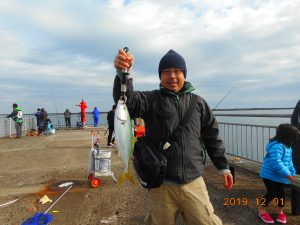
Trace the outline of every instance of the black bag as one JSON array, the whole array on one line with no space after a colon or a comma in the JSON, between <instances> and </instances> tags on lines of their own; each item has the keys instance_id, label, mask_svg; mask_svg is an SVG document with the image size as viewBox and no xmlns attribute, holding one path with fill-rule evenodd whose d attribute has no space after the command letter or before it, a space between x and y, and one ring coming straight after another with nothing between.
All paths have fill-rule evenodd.
<instances>
[{"instance_id":1,"label":"black bag","mask_svg":"<svg viewBox=\"0 0 300 225\"><path fill-rule=\"evenodd\" d=\"M158 149L146 136L142 137L138 139L134 146L133 157L133 165L138 178L142 186L149 189L158 187L162 184L166 174L167 164L167 156L166 158L167 151L172 151L171 144L167 141L160 145ZM187 111L183 119L175 130L169 138L176 137L184 129L187 122L191 116L193 110L196 104L197 100L197 95L192 94L191 102Z\"/></svg>"},{"instance_id":2,"label":"black bag","mask_svg":"<svg viewBox=\"0 0 300 225\"><path fill-rule=\"evenodd\" d=\"M134 146L133 159L133 164L139 181L143 187L149 189L159 187L162 183L165 176L167 165L167 159L165 155L152 144L150 140L145 136L138 138L138 139Z\"/></svg>"}]
</instances>

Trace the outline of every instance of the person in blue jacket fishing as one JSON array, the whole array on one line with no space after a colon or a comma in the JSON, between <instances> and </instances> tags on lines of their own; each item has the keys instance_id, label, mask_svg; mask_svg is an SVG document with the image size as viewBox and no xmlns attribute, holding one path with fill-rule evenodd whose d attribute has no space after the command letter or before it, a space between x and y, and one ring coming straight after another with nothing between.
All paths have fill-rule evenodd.
<instances>
[{"instance_id":1,"label":"person in blue jacket fishing","mask_svg":"<svg viewBox=\"0 0 300 225\"><path fill-rule=\"evenodd\" d=\"M162 184L158 187L150 189L147 193L150 199L150 211L145 219L145 225L161 225L174 224L179 214L181 214L187 225L222 225L222 221L214 212L203 177L205 164L205 152L200 140L201 137L206 147L207 153L215 166L218 170L225 189L231 189L233 184L233 180L225 154L225 149L221 139L219 137L219 129L216 119L205 100L201 96L196 95L196 104L187 124L187 129L183 129L181 133L173 143L172 152L168 160L165 177ZM191 93L196 89L186 80L187 74L187 70L184 58L178 53L172 49L167 52L161 59L158 66L158 73L160 81L159 89L150 91L133 91L133 79L130 73L134 60L133 55L124 49L119 49L114 61L114 65L117 70L117 75L115 76L113 93L114 101L118 102L123 91L126 91L126 104L131 118L142 118L145 123L146 133L145 137L150 142L158 149L160 145L176 128L181 120L182 121L192 99L195 94ZM122 77L122 70L127 72L126 79L126 90L121 89Z\"/></svg>"},{"instance_id":2,"label":"person in blue jacket fishing","mask_svg":"<svg viewBox=\"0 0 300 225\"><path fill-rule=\"evenodd\" d=\"M94 127L97 127L99 123L100 111L96 108L98 107L94 107L94 109L92 113L93 113L94 123Z\"/></svg>"},{"instance_id":3,"label":"person in blue jacket fishing","mask_svg":"<svg viewBox=\"0 0 300 225\"><path fill-rule=\"evenodd\" d=\"M266 223L274 223L273 219L267 211L266 208L269 204L271 204L278 207L277 211L278 215L277 216L276 221L280 223L287 223L287 216L283 212L284 207L285 203L285 197L284 188L285 184L289 184L291 181L295 181L295 169L293 165L292 158L292 146L294 146L298 137L298 131L296 127L290 124L280 124L277 129L275 137L273 137L267 145L266 149L267 153L264 159L261 171L261 176L265 185L267 192L260 200L259 207L259 217Z\"/></svg>"}]
</instances>

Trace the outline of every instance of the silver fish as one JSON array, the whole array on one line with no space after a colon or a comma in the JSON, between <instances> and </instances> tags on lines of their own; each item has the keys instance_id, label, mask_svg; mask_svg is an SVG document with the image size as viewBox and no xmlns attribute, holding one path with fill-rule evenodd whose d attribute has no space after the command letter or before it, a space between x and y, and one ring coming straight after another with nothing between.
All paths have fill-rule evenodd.
<instances>
[{"instance_id":1,"label":"silver fish","mask_svg":"<svg viewBox=\"0 0 300 225\"><path fill-rule=\"evenodd\" d=\"M133 147L134 139L132 125L128 110L124 100L119 99L115 113L114 122L115 141L118 150L125 167L124 172L120 177L119 179L119 183L122 183L125 179L129 179L132 183L134 183L134 179L132 175L129 171L129 165L131 156L133 151Z\"/></svg>"}]
</instances>

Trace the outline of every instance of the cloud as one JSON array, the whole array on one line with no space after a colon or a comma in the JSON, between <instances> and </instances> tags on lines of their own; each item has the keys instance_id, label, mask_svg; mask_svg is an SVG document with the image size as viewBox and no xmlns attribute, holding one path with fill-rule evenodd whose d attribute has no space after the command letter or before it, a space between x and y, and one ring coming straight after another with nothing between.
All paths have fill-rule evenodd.
<instances>
[{"instance_id":1,"label":"cloud","mask_svg":"<svg viewBox=\"0 0 300 225\"><path fill-rule=\"evenodd\" d=\"M83 96L91 106L97 105L104 110L110 109L113 102L111 95L115 70L113 66L113 60L118 48L128 46L135 57L134 73L136 90L149 90L158 88L159 81L157 67L160 59L170 48L174 49L184 56L188 69L187 79L195 86L196 92L206 98L210 105L214 106L231 87L236 87L224 101L221 107L263 107L267 103L274 107L285 106L294 106L299 97L299 89L300 79L298 74L300 61L299 25L300 17L298 11L300 4L298 0L277 1L273 0L267 1L251 0L235 1L231 0L211 1L179 0L147 1L129 0L96 1L92 0L80 1L61 0L35 1L26 1L13 0L0 2L0 72L1 86L0 93L4 102L0 113L10 112L11 104L18 100L35 108L47 100L48 111L54 111L52 94L56 98L58 111L63 111L67 106L72 110L79 110L74 106ZM282 101L272 97L279 92Z\"/></svg>"}]
</instances>

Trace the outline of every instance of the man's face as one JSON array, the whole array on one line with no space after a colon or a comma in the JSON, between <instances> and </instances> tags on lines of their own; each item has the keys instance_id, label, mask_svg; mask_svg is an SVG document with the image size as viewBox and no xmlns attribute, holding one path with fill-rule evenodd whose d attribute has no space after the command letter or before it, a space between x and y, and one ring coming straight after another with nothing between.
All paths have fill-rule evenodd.
<instances>
[{"instance_id":1,"label":"man's face","mask_svg":"<svg viewBox=\"0 0 300 225\"><path fill-rule=\"evenodd\" d=\"M184 74L183 70L176 68L169 68L162 71L161 72L161 85L166 88L175 92L178 92L183 87L185 80Z\"/></svg>"}]
</instances>

